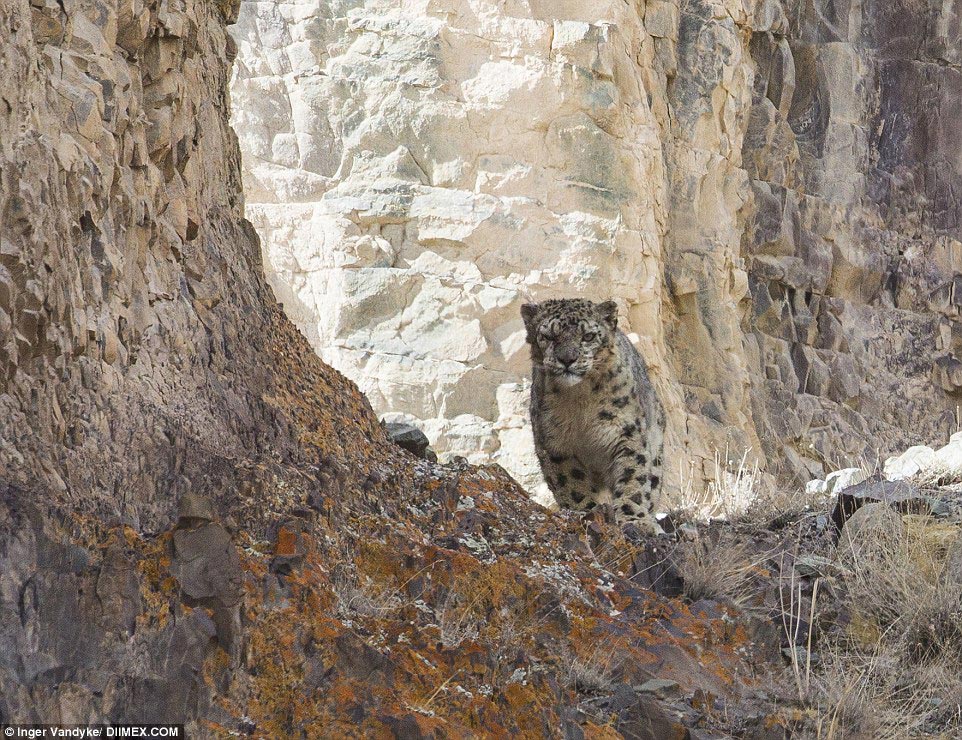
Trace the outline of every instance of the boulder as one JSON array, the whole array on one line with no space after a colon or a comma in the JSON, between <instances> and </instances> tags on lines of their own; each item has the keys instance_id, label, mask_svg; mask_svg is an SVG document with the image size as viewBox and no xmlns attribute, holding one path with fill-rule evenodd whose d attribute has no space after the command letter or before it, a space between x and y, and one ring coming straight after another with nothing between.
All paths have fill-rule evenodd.
<instances>
[{"instance_id":1,"label":"boulder","mask_svg":"<svg viewBox=\"0 0 962 740\"><path fill-rule=\"evenodd\" d=\"M867 476L863 470L859 468L847 468L830 473L825 480L825 492L830 494L840 492L865 480Z\"/></svg>"},{"instance_id":2,"label":"boulder","mask_svg":"<svg viewBox=\"0 0 962 740\"><path fill-rule=\"evenodd\" d=\"M178 502L178 525L188 527L213 521L217 518L212 501L209 497L192 490L187 490Z\"/></svg>"},{"instance_id":3,"label":"boulder","mask_svg":"<svg viewBox=\"0 0 962 740\"><path fill-rule=\"evenodd\" d=\"M840 532L850 517L854 515L863 505L879 503L894 507L903 513L930 513L937 514L941 509L938 501L921 493L918 488L906 481L869 480L844 489L838 496L832 512L832 521Z\"/></svg>"},{"instance_id":4,"label":"boulder","mask_svg":"<svg viewBox=\"0 0 962 740\"><path fill-rule=\"evenodd\" d=\"M421 459L437 459L433 452L429 449L430 441L423 431L411 424L400 422L385 422L384 427L389 439L394 443Z\"/></svg>"},{"instance_id":5,"label":"boulder","mask_svg":"<svg viewBox=\"0 0 962 740\"><path fill-rule=\"evenodd\" d=\"M821 496L828 493L828 489L826 481L821 479L814 479L807 482L805 489L807 495L814 496Z\"/></svg>"},{"instance_id":6,"label":"boulder","mask_svg":"<svg viewBox=\"0 0 962 740\"><path fill-rule=\"evenodd\" d=\"M179 584L182 598L189 607L202 606L212 610L218 642L230 657L233 665L238 665L243 640L240 616L240 606L243 596L243 576L237 551L227 530L219 523L209 522L196 527L176 529L173 536L174 554L171 571Z\"/></svg>"},{"instance_id":7,"label":"boulder","mask_svg":"<svg viewBox=\"0 0 962 740\"><path fill-rule=\"evenodd\" d=\"M679 684L675 681L667 679L653 678L642 684L632 687L636 692L653 694L660 697L665 697L676 693L679 688Z\"/></svg>"},{"instance_id":8,"label":"boulder","mask_svg":"<svg viewBox=\"0 0 962 740\"><path fill-rule=\"evenodd\" d=\"M934 458L929 467L931 471L937 474L940 478L949 482L955 482L962 481L962 432L957 432L950 437L949 443L934 452Z\"/></svg>"},{"instance_id":9,"label":"boulder","mask_svg":"<svg viewBox=\"0 0 962 740\"><path fill-rule=\"evenodd\" d=\"M909 448L900 455L887 458L883 467L883 475L887 480L896 481L911 478L925 470L931 469L936 459L936 453L932 448L922 445L918 445Z\"/></svg>"}]
</instances>

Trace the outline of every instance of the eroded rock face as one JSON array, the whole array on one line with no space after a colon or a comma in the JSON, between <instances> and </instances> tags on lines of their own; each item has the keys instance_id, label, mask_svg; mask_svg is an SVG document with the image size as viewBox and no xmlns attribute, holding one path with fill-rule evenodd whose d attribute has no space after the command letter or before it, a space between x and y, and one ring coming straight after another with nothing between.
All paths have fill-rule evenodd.
<instances>
[{"instance_id":1,"label":"eroded rock face","mask_svg":"<svg viewBox=\"0 0 962 740\"><path fill-rule=\"evenodd\" d=\"M262 236L270 279L290 315L323 357L358 381L377 409L419 420L437 450L501 463L532 489L538 480L525 412L527 361L518 309L523 300L557 296L616 297L625 329L636 334L668 410L670 459L686 461L672 467L669 486L712 475L713 450L752 451L770 471L805 480L854 461L944 435L962 383L955 283L962 263L957 198L958 56L954 9L874 2L860 4L766 0L621 3L462 3L446 0L414 6L372 1L352 4L243 2L236 33L240 60L232 90L251 218Z\"/></svg>"},{"instance_id":2,"label":"eroded rock face","mask_svg":"<svg viewBox=\"0 0 962 740\"><path fill-rule=\"evenodd\" d=\"M54 491L56 504L153 532L166 525L192 480L206 480L222 499L235 500L235 481L245 477L256 501L263 471L297 455L288 424L277 411L284 376L296 365L297 343L279 360L265 358L296 336L276 308L261 273L253 230L243 219L236 140L225 118L228 59L234 51L224 23L237 9L228 3L10 3L0 6L5 34L0 97L0 476L27 489ZM374 430L365 402L336 373L318 366L314 377L297 381L317 384L317 393L337 395L344 412L359 419L338 440L362 469ZM318 424L338 413L333 406L312 411Z\"/></svg>"},{"instance_id":3,"label":"eroded rock face","mask_svg":"<svg viewBox=\"0 0 962 740\"><path fill-rule=\"evenodd\" d=\"M148 637L142 622L167 618L144 596L131 542L171 532L179 500L200 491L212 502L207 516L218 515L232 527L266 532L266 512L285 511L362 484L382 461L383 433L355 386L316 359L277 308L260 268L256 236L242 215L238 149L227 119L227 83L234 46L225 28L238 9L229 2L0 1L0 218L0 522L0 722L83 722L132 717L195 717L203 710L196 683L180 673L199 670L216 633L236 658L237 563L207 568L197 554L204 549L187 535L175 562L197 600L170 627ZM218 523L216 554L229 558L227 530ZM217 587L209 594L199 585L208 577Z\"/></svg>"}]
</instances>

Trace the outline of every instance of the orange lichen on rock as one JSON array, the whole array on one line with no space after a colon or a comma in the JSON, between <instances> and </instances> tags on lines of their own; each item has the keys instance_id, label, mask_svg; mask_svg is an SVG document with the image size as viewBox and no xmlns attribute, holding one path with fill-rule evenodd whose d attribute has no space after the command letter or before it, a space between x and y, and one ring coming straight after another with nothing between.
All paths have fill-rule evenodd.
<instances>
[{"instance_id":1,"label":"orange lichen on rock","mask_svg":"<svg viewBox=\"0 0 962 740\"><path fill-rule=\"evenodd\" d=\"M290 556L295 554L298 541L297 533L283 526L279 529L274 549L274 555L286 555Z\"/></svg>"},{"instance_id":2,"label":"orange lichen on rock","mask_svg":"<svg viewBox=\"0 0 962 740\"><path fill-rule=\"evenodd\" d=\"M716 723L715 697L737 703L760 668L748 660L749 637L736 609L719 606L693 613L687 604L637 587L625 573L645 544L627 541L619 529L541 510L495 474L427 465L412 471L409 459L391 453L372 490L404 480L410 494L402 500L359 493L347 495L327 514L306 510L288 513L263 535L240 530L233 534L242 576L242 644L236 659L222 644L216 608L187 604L174 573L172 531L144 538L130 528L100 527L96 547L101 559L121 547L136 565L143 608L135 623L142 636L173 629L182 620L192 620L210 633L199 677L218 715L202 726L213 737L240 730L256 737L546 737L575 724L586 737L620 738L619 723L657 706L668 737L686 722ZM628 696L653 676L678 683L671 700Z\"/></svg>"}]
</instances>

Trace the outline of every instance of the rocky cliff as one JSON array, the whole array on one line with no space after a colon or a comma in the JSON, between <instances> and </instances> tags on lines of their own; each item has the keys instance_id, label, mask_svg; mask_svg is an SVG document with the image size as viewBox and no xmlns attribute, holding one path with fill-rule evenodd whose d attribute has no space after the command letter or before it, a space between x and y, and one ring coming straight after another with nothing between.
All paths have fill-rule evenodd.
<instances>
[{"instance_id":1,"label":"rocky cliff","mask_svg":"<svg viewBox=\"0 0 962 740\"><path fill-rule=\"evenodd\" d=\"M353 383L321 361L277 305L264 277L257 234L243 216L240 152L229 122L228 81L237 46L226 31L241 7L207 0L0 0L0 506L0 723L179 722L195 737L351 737L780 738L793 729L812 730L827 716L850 738L854 721L879 715L873 703L861 715L839 705L839 694L790 683L802 646L812 648L817 593L867 592L873 611L834 609L816 632L859 638L867 660L896 623L913 625L875 687L887 727L900 728L907 700L926 709L916 727L958 734L957 670L958 601L939 603L944 563L958 571L958 510L909 483L864 483L838 516L905 523L887 505L943 517L935 535L912 519L911 529L936 555L911 579L895 579L898 610L876 583L845 585L825 512L779 512L761 529L678 527L675 536L649 540L609 524L602 509L585 518L540 509L498 466L437 465L389 444L370 404ZM643 246L621 253L625 272L684 261L671 234L681 233L677 165L695 149L664 147L663 201L619 216L610 204L641 199L622 177L660 166L646 143L625 159L605 157L633 144L634 116L689 129L663 99L637 94L638 107L615 104L609 122L596 123L571 103L550 139L564 183L546 177L541 215L564 256L542 253L545 275L611 244L607 232ZM635 66L666 77L673 107L697 106L675 82L718 61L727 17L720 6L686 21L666 4L645 13L645 29L662 19L664 36L642 36L636 16L615 5L597 10L625 22L617 28L577 23L577 7L554 7L550 42L538 41L541 25L510 23L482 8L464 41L484 45L491 39L544 45L571 71L559 96L608 76L622 85L629 70L620 50L631 47ZM873 129L879 179L892 175L878 207L878 233L920 213L916 241L935 250L929 232L949 229L950 212L933 208L952 173L937 95L916 117ZM344 121L372 132L355 165L385 168L384 198L348 183L341 196L372 214L383 239L354 240L361 256L393 242L379 214L419 171L434 182L410 187L425 229L435 224L438 255L462 248L451 228L449 173L410 147L388 163L368 154L383 133L351 112L368 79L345 70ZM719 328L731 320L707 292L668 273L649 282L656 301L622 303L637 328L660 315L672 332L647 335L664 393L679 412L701 398L671 384L686 320L705 330L704 351L720 351ZM863 323L840 322L838 352L864 362L921 317L925 300L951 314L955 293L922 295L924 280L938 281L950 263L929 259L924 272L901 269L875 303L858 304ZM371 71L424 52L407 34L424 31L412 10L386 25L368 13L332 6L329 20L309 6L275 5L278 19L300 6L313 31L370 27L401 47L361 35ZM883 356L912 358L839 418L826 412L816 423L831 430L905 387L918 399L931 381L926 330ZM955 70L950 48L906 42L877 53L942 59L907 63L898 96L927 94L909 72L923 68L937 89ZM711 287L745 297L736 331L797 331L806 317L787 291L783 323L766 324L751 280ZM845 69L816 48L812 110L839 111L829 74ZM466 229L510 228L520 217L505 206L479 224L473 194L458 213ZM527 175L502 158L485 170L511 192ZM748 230L757 264L796 265L780 252ZM780 19L773 5L771 34L749 41L752 58L761 58L766 40L783 49ZM707 111L690 126L691 141L710 142L716 119ZM443 74L471 80L471 55L448 59ZM878 17L891 39L913 39L912 23ZM927 469L929 486L956 486L960 475L939 467ZM584 68L585 38L597 38L598 71L582 78ZM944 6L918 15L949 39ZM935 380L949 390L955 377L951 359L940 360ZM768 377L773 399L792 367L776 364ZM762 11L733 27L732 55ZM792 75L771 73L757 107ZM704 50L684 65L665 67L682 48ZM293 39L271 63L296 63ZM837 383L813 362L801 376ZM934 333L949 358L952 324ZM929 456L958 461L958 442ZM835 229L868 228L850 216L833 222ZM803 146L785 169L810 167ZM431 66L411 86L431 91ZM478 304L499 294L478 281ZM503 82L514 72L500 67L483 73ZM928 191L928 162L944 165ZM865 268L849 284L871 284ZM306 35L299 52L318 52ZM466 115L480 142L485 129ZM926 689L903 700L906 685ZM829 335L818 312L817 337ZM881 340L862 341L873 325Z\"/></svg>"},{"instance_id":2,"label":"rocky cliff","mask_svg":"<svg viewBox=\"0 0 962 740\"><path fill-rule=\"evenodd\" d=\"M228 73L236 48L225 30L238 5L197 0L1 0L0 10L0 388L0 723L184 722L190 735L447 737L525 735L668 737L722 722L718 707L752 702L756 684L778 666L751 646L732 609L710 602L690 606L643 589L636 581L662 558L599 519L585 523L538 508L503 472L427 463L388 443L369 404L353 384L321 362L280 310L264 280L256 235L242 216L239 152L228 122ZM669 700L656 693L674 684L681 698Z\"/></svg>"},{"instance_id":3,"label":"rocky cliff","mask_svg":"<svg viewBox=\"0 0 962 740\"><path fill-rule=\"evenodd\" d=\"M769 471L797 481L849 464L867 464L910 443L938 441L954 428L962 376L956 285L962 264L959 209L959 28L957 3L764 0L609 2L372 2L241 3L233 119L242 143L248 215L262 236L268 276L286 310L323 357L359 383L377 411L418 419L439 450L502 464L531 489L539 482L525 419L527 356L517 308L525 299L563 296L614 297L649 363L669 413L670 486L714 478L714 454L755 457Z\"/></svg>"}]
</instances>

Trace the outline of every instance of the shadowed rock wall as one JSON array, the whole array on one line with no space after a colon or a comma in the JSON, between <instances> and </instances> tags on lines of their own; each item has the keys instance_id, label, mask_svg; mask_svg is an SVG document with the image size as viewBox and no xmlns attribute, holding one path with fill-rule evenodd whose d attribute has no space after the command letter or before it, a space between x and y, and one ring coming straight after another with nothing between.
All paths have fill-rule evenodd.
<instances>
[{"instance_id":1,"label":"shadowed rock wall","mask_svg":"<svg viewBox=\"0 0 962 740\"><path fill-rule=\"evenodd\" d=\"M221 596L237 615L238 565L223 526L180 548L179 556L162 544L149 565L177 573L191 604L213 609L173 613L141 592L145 577L133 549L178 523L178 501L200 492L208 503L207 517L263 535L271 518L305 503L324 479L323 495L360 486L384 457L381 433L367 403L349 382L316 359L275 304L263 278L255 234L242 215L238 148L228 121L227 79L233 48L225 24L238 10L228 2L1 1L0 8L0 313L0 722L70 722L197 717L205 705L198 672L213 648ZM240 642L228 619L219 635L236 660ZM199 587L196 568L214 575Z\"/></svg>"},{"instance_id":2,"label":"shadowed rock wall","mask_svg":"<svg viewBox=\"0 0 962 740\"><path fill-rule=\"evenodd\" d=\"M0 471L7 481L55 492L58 504L151 530L170 519L183 476L232 477L240 461L261 455L283 461L296 454L285 422L276 411L277 384L285 365L261 359L295 334L280 316L261 273L255 233L243 219L236 140L225 118L228 60L234 52L222 15L237 9L209 3L26 3L9 1L2 4L4 26L13 29L4 42L0 108L0 326ZM325 370L319 388L351 404L359 426L342 429L343 443L363 468L361 439L374 433L365 402L333 371Z\"/></svg>"},{"instance_id":3,"label":"shadowed rock wall","mask_svg":"<svg viewBox=\"0 0 962 740\"><path fill-rule=\"evenodd\" d=\"M236 32L241 57L232 91L244 159L249 215L262 235L269 276L285 308L323 356L359 382L377 410L419 418L438 450L499 461L532 489L539 484L525 414L527 356L517 312L522 301L562 295L614 296L650 365L669 412L670 486L712 478L715 450L738 457L747 448L771 471L795 480L946 435L953 427L961 380L955 283L960 266L958 184L959 29L955 4L751 0L621 3L372 2L356 4L244 2Z\"/></svg>"},{"instance_id":4,"label":"shadowed rock wall","mask_svg":"<svg viewBox=\"0 0 962 740\"><path fill-rule=\"evenodd\" d=\"M750 355L759 367L758 389L752 397L757 419L764 421L772 455L778 452L777 440L785 440L785 463L817 472L809 460L833 465L846 460L874 464L878 455L921 440L943 438L955 428L958 401L959 322L955 286L962 264L957 196L962 168L958 147L959 35L956 6L909 3L817 4L787 8L784 29L753 34L750 44L759 69L744 153L754 198L741 248L750 264L752 305L748 321Z\"/></svg>"}]
</instances>

